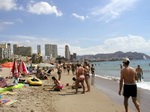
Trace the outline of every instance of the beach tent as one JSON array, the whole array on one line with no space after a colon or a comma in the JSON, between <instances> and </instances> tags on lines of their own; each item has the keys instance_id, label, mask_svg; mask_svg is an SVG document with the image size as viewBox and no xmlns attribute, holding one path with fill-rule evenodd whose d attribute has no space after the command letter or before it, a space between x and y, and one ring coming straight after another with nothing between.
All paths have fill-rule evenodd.
<instances>
[{"instance_id":1,"label":"beach tent","mask_svg":"<svg viewBox=\"0 0 150 112\"><path fill-rule=\"evenodd\" d=\"M13 66L13 62L6 62L2 64L1 63L2 68L12 68Z\"/></svg>"}]
</instances>

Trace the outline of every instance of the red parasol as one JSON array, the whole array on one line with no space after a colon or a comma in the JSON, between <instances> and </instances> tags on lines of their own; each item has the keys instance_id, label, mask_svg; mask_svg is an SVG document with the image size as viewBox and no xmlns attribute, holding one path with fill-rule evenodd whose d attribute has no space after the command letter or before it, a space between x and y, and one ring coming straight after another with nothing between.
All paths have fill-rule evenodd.
<instances>
[{"instance_id":1,"label":"red parasol","mask_svg":"<svg viewBox=\"0 0 150 112\"><path fill-rule=\"evenodd\" d=\"M26 74L24 75L28 74L28 71L24 62L22 61L21 61L18 67L19 67L19 70L22 74Z\"/></svg>"},{"instance_id":2,"label":"red parasol","mask_svg":"<svg viewBox=\"0 0 150 112\"><path fill-rule=\"evenodd\" d=\"M16 59L14 59L13 65L11 70L12 74L13 77L17 77L17 79L20 75L20 72L18 63Z\"/></svg>"},{"instance_id":3,"label":"red parasol","mask_svg":"<svg viewBox=\"0 0 150 112\"><path fill-rule=\"evenodd\" d=\"M13 66L13 62L6 62L2 64L1 63L2 68L12 68Z\"/></svg>"}]
</instances>

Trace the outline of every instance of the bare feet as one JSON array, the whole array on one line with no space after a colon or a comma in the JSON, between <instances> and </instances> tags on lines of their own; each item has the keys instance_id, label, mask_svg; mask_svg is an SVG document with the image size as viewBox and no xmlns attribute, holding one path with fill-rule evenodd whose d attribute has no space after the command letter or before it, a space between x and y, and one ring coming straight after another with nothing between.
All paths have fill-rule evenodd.
<instances>
[{"instance_id":1,"label":"bare feet","mask_svg":"<svg viewBox=\"0 0 150 112\"><path fill-rule=\"evenodd\" d=\"M88 92L90 92L90 90L85 91Z\"/></svg>"},{"instance_id":2,"label":"bare feet","mask_svg":"<svg viewBox=\"0 0 150 112\"><path fill-rule=\"evenodd\" d=\"M77 92L74 93L77 94Z\"/></svg>"}]
</instances>

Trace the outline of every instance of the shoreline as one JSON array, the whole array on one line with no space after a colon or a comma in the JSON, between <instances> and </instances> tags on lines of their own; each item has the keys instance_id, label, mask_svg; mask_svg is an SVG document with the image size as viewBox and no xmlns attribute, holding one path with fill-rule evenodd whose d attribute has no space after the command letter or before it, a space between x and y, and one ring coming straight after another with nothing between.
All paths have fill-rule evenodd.
<instances>
[{"instance_id":1,"label":"shoreline","mask_svg":"<svg viewBox=\"0 0 150 112\"><path fill-rule=\"evenodd\" d=\"M91 91L81 95L82 89L79 89L79 90L78 94L74 94L75 90L70 88L73 82L72 79L73 75L72 74L68 75L67 73L63 73L61 83L66 87L64 87L62 91L58 92L50 91L48 90L53 83L51 80L51 76L56 76L57 78L56 69L49 78L49 80L45 80L43 81L44 85L42 86L26 86L20 89L14 89L12 93L16 93L12 95L5 94L7 95L3 95L3 99L4 98L12 100L17 100L17 102L7 106L5 105L2 107L0 107L0 111L9 112L16 112L14 111L23 112L62 112L60 111L67 112L92 112L90 111L97 112L124 112L124 108L123 104L118 104L112 100L109 96L102 91L98 89L94 86L91 86ZM9 73L8 75L4 74L1 75L5 76L9 76ZM66 86L65 85L69 82L69 86ZM5 71L9 72L8 70ZM8 80L11 81L13 80Z\"/></svg>"},{"instance_id":2,"label":"shoreline","mask_svg":"<svg viewBox=\"0 0 150 112\"><path fill-rule=\"evenodd\" d=\"M118 93L119 83L117 81L113 80L104 79L99 77L96 77L95 81L95 85L96 89L100 90L101 91L109 97L112 101L113 102L118 104L122 104L123 106L123 98L124 100L123 96L119 96ZM141 111L144 112L148 112L150 109L149 105L150 97L149 99L150 92L149 90L143 89L138 87L138 89L137 98L140 104ZM129 108L130 108L136 112L136 109L133 103L131 97L129 100Z\"/></svg>"}]
</instances>

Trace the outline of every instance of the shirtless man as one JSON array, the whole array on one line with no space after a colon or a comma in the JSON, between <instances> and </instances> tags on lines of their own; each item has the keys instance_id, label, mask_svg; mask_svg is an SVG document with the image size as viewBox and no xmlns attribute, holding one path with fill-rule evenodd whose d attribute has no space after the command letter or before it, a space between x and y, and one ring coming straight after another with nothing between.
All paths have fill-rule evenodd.
<instances>
[{"instance_id":1,"label":"shirtless man","mask_svg":"<svg viewBox=\"0 0 150 112\"><path fill-rule=\"evenodd\" d=\"M85 78L85 82L87 86L87 91L85 92L89 92L90 90L90 85L89 81L90 75L89 76L90 69L88 64L89 63L85 61L84 64L84 72Z\"/></svg>"},{"instance_id":2,"label":"shirtless man","mask_svg":"<svg viewBox=\"0 0 150 112\"><path fill-rule=\"evenodd\" d=\"M62 65L60 60L57 66L57 68L58 80L61 80L62 69Z\"/></svg>"},{"instance_id":3,"label":"shirtless man","mask_svg":"<svg viewBox=\"0 0 150 112\"><path fill-rule=\"evenodd\" d=\"M94 85L95 75L95 68L93 63L91 66L91 75L92 73L91 85Z\"/></svg>"},{"instance_id":4,"label":"shirtless man","mask_svg":"<svg viewBox=\"0 0 150 112\"><path fill-rule=\"evenodd\" d=\"M140 69L140 65L137 65L136 72L137 72L138 80L139 81L140 80L141 81L143 75L143 71L141 67Z\"/></svg>"},{"instance_id":5,"label":"shirtless man","mask_svg":"<svg viewBox=\"0 0 150 112\"><path fill-rule=\"evenodd\" d=\"M83 90L82 94L83 93L85 93L85 89L84 82L85 78L84 73L84 68L80 65L82 64L78 64L77 69L75 75L76 73L76 90L75 94L77 94L78 90L79 83L81 83Z\"/></svg>"},{"instance_id":6,"label":"shirtless man","mask_svg":"<svg viewBox=\"0 0 150 112\"><path fill-rule=\"evenodd\" d=\"M138 111L138 112L142 112L140 111L139 102L137 100L137 87L136 82L137 78L137 74L134 68L133 68L129 66L130 60L127 58L126 57L123 61L123 66L125 67L121 69L121 73L119 86L119 90L118 94L121 95L122 87L123 86L123 90L124 102L125 112L128 112L128 100L131 95L132 99L132 100L135 106ZM123 82L124 83L124 87L123 84Z\"/></svg>"}]
</instances>

